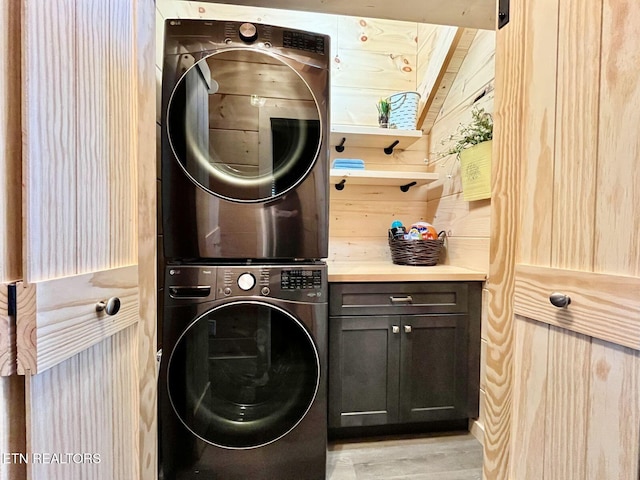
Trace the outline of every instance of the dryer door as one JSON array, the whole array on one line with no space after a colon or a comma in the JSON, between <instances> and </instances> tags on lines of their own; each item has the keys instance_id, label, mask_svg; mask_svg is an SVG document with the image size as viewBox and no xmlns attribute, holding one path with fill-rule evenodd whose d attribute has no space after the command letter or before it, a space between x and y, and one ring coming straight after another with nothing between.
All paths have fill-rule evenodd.
<instances>
[{"instance_id":1,"label":"dryer door","mask_svg":"<svg viewBox=\"0 0 640 480\"><path fill-rule=\"evenodd\" d=\"M235 49L219 52L204 58L190 67L178 82L170 98L167 113L168 137L175 158L191 180L208 192L228 200L240 202L260 202L279 197L302 182L313 166L320 150L322 135L318 103L308 84L297 70L277 57L261 51ZM301 65L305 76L326 75L320 68ZM290 65L298 65L293 60L289 60Z\"/></svg>"},{"instance_id":2,"label":"dryer door","mask_svg":"<svg viewBox=\"0 0 640 480\"><path fill-rule=\"evenodd\" d=\"M236 449L259 447L279 439L293 429L306 414L314 400L319 386L320 372L319 359L316 347L306 328L291 314L271 304L251 301L234 301L214 308L194 321L186 330L177 342L168 363L168 393L173 409L187 429L204 441L217 446Z\"/></svg>"}]
</instances>

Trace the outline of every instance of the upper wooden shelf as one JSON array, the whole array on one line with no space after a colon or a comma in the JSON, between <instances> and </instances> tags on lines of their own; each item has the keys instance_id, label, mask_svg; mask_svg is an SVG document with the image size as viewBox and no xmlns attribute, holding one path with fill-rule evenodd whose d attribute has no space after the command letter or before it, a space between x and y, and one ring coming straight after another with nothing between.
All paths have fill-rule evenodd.
<instances>
[{"instance_id":1,"label":"upper wooden shelf","mask_svg":"<svg viewBox=\"0 0 640 480\"><path fill-rule=\"evenodd\" d=\"M390 147L396 140L399 143L391 148L405 149L417 141L422 137L422 130L403 130L383 128L371 126L333 125L331 128L330 140L331 146L339 146L345 138L344 147L358 147L385 148Z\"/></svg>"}]
</instances>

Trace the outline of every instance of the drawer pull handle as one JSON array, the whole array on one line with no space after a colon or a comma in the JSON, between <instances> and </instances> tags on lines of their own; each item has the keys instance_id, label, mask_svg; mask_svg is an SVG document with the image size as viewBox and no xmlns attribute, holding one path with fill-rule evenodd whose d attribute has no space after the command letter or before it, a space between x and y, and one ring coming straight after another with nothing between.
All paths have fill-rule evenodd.
<instances>
[{"instance_id":1,"label":"drawer pull handle","mask_svg":"<svg viewBox=\"0 0 640 480\"><path fill-rule=\"evenodd\" d=\"M564 308L568 306L571 302L570 296L557 292L555 292L550 295L549 299L551 303L555 306L559 308Z\"/></svg>"},{"instance_id":2,"label":"drawer pull handle","mask_svg":"<svg viewBox=\"0 0 640 480\"><path fill-rule=\"evenodd\" d=\"M404 330L406 334L407 332L407 334L412 332L412 326L410 325L404 325Z\"/></svg>"},{"instance_id":3,"label":"drawer pull handle","mask_svg":"<svg viewBox=\"0 0 640 480\"><path fill-rule=\"evenodd\" d=\"M410 295L409 295L402 297L398 297L390 296L390 301L393 303L412 303L413 299Z\"/></svg>"},{"instance_id":4,"label":"drawer pull handle","mask_svg":"<svg viewBox=\"0 0 640 480\"><path fill-rule=\"evenodd\" d=\"M393 325L392 328L392 333L394 334L398 334L400 331L400 327L397 325Z\"/></svg>"}]
</instances>

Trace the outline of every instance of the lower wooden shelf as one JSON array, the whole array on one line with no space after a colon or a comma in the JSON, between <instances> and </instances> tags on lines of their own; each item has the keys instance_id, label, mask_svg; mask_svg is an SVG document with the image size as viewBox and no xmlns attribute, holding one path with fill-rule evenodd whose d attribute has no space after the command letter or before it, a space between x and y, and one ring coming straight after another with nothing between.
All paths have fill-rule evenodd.
<instances>
[{"instance_id":1,"label":"lower wooden shelf","mask_svg":"<svg viewBox=\"0 0 640 480\"><path fill-rule=\"evenodd\" d=\"M404 191L413 186L418 186L430 183L439 179L439 173L419 172L404 172L365 170L330 169L330 179L333 184L344 187L345 184L366 185L400 186Z\"/></svg>"}]
</instances>

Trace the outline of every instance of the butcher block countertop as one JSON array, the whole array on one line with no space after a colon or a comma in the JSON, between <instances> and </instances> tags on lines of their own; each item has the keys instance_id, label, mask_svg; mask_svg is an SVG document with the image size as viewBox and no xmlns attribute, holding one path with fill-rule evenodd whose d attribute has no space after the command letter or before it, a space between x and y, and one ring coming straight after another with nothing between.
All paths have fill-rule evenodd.
<instances>
[{"instance_id":1,"label":"butcher block countertop","mask_svg":"<svg viewBox=\"0 0 640 480\"><path fill-rule=\"evenodd\" d=\"M364 263L328 261L328 282L406 282L417 281L421 282L436 281L486 281L486 273L449 265L421 266L394 265L391 261L369 262Z\"/></svg>"}]
</instances>

